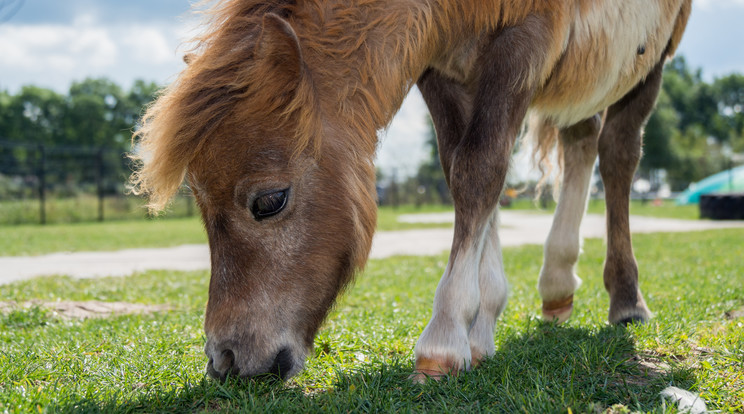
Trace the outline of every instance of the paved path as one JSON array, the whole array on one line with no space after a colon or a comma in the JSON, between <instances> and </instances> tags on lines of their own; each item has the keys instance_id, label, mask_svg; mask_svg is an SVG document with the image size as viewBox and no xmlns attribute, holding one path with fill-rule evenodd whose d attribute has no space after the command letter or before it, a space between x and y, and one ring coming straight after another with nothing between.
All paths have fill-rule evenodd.
<instances>
[{"instance_id":1,"label":"paved path","mask_svg":"<svg viewBox=\"0 0 744 414\"><path fill-rule=\"evenodd\" d=\"M42 276L59 274L82 278L104 276L123 276L138 272L155 269L188 270L209 269L209 253L206 245L184 245L170 248L140 249L131 249L109 252L58 253L31 257L0 257L0 284ZM389 232L379 232L375 235L370 258L382 258L398 255L430 255L437 254L450 249L453 231L449 229L425 229ZM501 216L501 240L503 246L514 246L526 244L542 244L547 236L552 220L552 215L509 211L502 211ZM744 229L744 221L715 222L666 219L631 216L631 230L637 233L660 232L677 232L737 227ZM581 231L584 238L603 238L605 234L604 216L589 214L584 219ZM401 216L402 221L452 222L452 213Z\"/></svg>"}]
</instances>

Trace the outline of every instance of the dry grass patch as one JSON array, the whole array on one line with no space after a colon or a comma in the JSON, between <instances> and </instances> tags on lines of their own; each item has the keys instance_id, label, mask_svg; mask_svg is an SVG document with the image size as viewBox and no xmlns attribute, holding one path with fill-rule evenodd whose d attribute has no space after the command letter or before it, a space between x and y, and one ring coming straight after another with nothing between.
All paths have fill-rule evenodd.
<instances>
[{"instance_id":1,"label":"dry grass patch","mask_svg":"<svg viewBox=\"0 0 744 414\"><path fill-rule=\"evenodd\" d=\"M51 316L58 317L64 319L77 319L104 318L114 316L132 314L148 314L170 310L167 305L151 305L134 303L120 302L84 301L56 301L52 302L46 301L33 300L24 302L6 301L0 301L0 313L8 313L20 310L25 310L39 308L51 312Z\"/></svg>"}]
</instances>

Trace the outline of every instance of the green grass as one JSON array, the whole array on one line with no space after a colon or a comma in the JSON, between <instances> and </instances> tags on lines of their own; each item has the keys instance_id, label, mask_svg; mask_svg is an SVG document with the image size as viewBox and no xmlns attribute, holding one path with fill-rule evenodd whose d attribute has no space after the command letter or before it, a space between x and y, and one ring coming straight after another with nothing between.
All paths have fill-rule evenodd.
<instances>
[{"instance_id":1,"label":"green grass","mask_svg":"<svg viewBox=\"0 0 744 414\"><path fill-rule=\"evenodd\" d=\"M130 248L164 247L195 243L207 243L206 235L199 217L189 218L158 218L150 220L136 220L122 221L50 224L45 226L35 224L11 226L0 226L0 256L35 255L63 251L69 252L82 251L103 251ZM401 230L426 227L450 227L451 223L437 224L399 223L396 218L401 214L448 211L452 207L442 206L423 206L419 208L411 206L403 206L399 208L381 207L378 213L378 231Z\"/></svg>"},{"instance_id":2,"label":"green grass","mask_svg":"<svg viewBox=\"0 0 744 414\"><path fill-rule=\"evenodd\" d=\"M81 223L97 221L99 216L99 200L96 196L89 194L82 194L72 197L56 197L48 194L45 206L46 224ZM4 200L0 202L0 226L31 224L40 224L41 207L39 199L30 199L28 200ZM131 196L106 196L103 205L104 220L141 220L147 218L147 211L144 206L145 202L141 197ZM193 197L182 195L174 198L167 210L167 215L171 217L184 217L196 213L197 208L193 204Z\"/></svg>"},{"instance_id":3,"label":"green grass","mask_svg":"<svg viewBox=\"0 0 744 414\"><path fill-rule=\"evenodd\" d=\"M164 247L195 243L206 243L206 235L198 217L140 220L75 223L61 223L42 226L36 224L11 226L0 226L0 256L36 255L61 251L100 251L147 247ZM431 213L452 211L452 206L417 206L379 207L377 231L388 231L420 228L451 227L452 223L400 223L397 218L402 214ZM677 206L667 203L662 206L655 206L634 201L631 205L631 214L684 219L696 219L698 215L697 206ZM538 209L531 200L519 199L509 210L532 211L539 213L551 213L554 205L544 210ZM604 203L600 200L591 200L588 209L590 213L604 214Z\"/></svg>"},{"instance_id":4,"label":"green grass","mask_svg":"<svg viewBox=\"0 0 744 414\"><path fill-rule=\"evenodd\" d=\"M101 223L52 224L44 226L34 225L0 226L0 256L34 255L62 251L102 251L129 248L164 247L195 243L206 243L206 235L199 218L180 218L176 219L161 219L105 222Z\"/></svg>"},{"instance_id":5,"label":"green grass","mask_svg":"<svg viewBox=\"0 0 744 414\"><path fill-rule=\"evenodd\" d=\"M411 206L402 206L396 209L389 207L380 207L378 214L378 229L385 230L396 230L412 228L433 227L442 227L450 225L445 223L397 223L397 216L401 214L431 213L453 211L453 206L436 205L426 206L419 207ZM630 213L634 215L665 218L693 220L699 219L699 210L698 205L677 206L673 201L665 200L656 204L652 201L644 202L640 200L631 200ZM555 211L556 203L551 199L545 208L539 206L530 198L518 198L508 207L502 207L503 210L509 211L514 210L550 214ZM595 214L605 214L605 201L600 199L590 199L586 213Z\"/></svg>"},{"instance_id":6,"label":"green grass","mask_svg":"<svg viewBox=\"0 0 744 414\"><path fill-rule=\"evenodd\" d=\"M697 204L691 205L678 206L673 201L665 200L659 203L655 203L652 201L643 202L640 200L632 200L630 206L630 213L634 215L653 217L678 219L695 220L700 219L699 208ZM557 205L551 200L546 208L538 207L532 199L521 198L514 201L511 206L506 208L508 210L523 210L544 213L552 213ZM587 213L592 214L605 214L605 204L604 200L598 199L591 199L588 204Z\"/></svg>"},{"instance_id":7,"label":"green grass","mask_svg":"<svg viewBox=\"0 0 744 414\"><path fill-rule=\"evenodd\" d=\"M125 278L78 280L62 277L47 278L0 286L0 298L18 300L106 300L169 305L170 311L147 315L120 316L101 320L65 320L51 312L37 307L0 314L0 412L408 412L568 412L602 412L609 407L650 412L676 412L664 406L657 394L670 384L702 394L711 410L740 413L744 408L744 318L727 316L727 312L744 310L744 286L741 279L744 233L741 229L715 231L635 236L635 248L642 275L642 287L655 317L646 325L623 328L605 326L608 299L600 279L605 246L598 240L587 240L577 271L585 282L577 293L575 314L566 326L558 327L538 321L540 301L535 288L541 261L541 246L505 249L504 258L511 285L510 302L496 326L496 354L476 370L419 387L406 380L412 368L412 347L429 317L434 290L445 265L447 257L399 257L371 262L352 288L340 300L318 335L305 371L286 384L253 381L218 383L204 377L203 309L207 298L208 272L149 272Z\"/></svg>"},{"instance_id":8,"label":"green grass","mask_svg":"<svg viewBox=\"0 0 744 414\"><path fill-rule=\"evenodd\" d=\"M377 221L377 231L407 230L411 229L422 228L452 227L453 223L406 223L397 221L399 216L405 214L437 213L454 211L454 207L445 205L423 205L418 207L411 205L406 205L395 208L388 206L383 206L378 208Z\"/></svg>"}]
</instances>

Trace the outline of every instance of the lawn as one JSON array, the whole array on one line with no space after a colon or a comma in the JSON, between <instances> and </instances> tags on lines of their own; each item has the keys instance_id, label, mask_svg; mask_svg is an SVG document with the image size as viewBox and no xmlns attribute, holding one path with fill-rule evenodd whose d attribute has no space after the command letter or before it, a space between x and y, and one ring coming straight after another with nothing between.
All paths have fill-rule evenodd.
<instances>
[{"instance_id":1,"label":"lawn","mask_svg":"<svg viewBox=\"0 0 744 414\"><path fill-rule=\"evenodd\" d=\"M652 201L632 200L630 204L630 213L633 215L666 218L692 220L696 220L700 218L699 208L697 204L678 206L673 201L667 200L656 202ZM535 205L533 200L522 198L516 200L509 209L520 210L525 210L544 213L552 213L555 208L555 203L551 200L546 208L541 208ZM587 209L587 213L592 214L605 214L605 202L601 199L590 199Z\"/></svg>"},{"instance_id":2,"label":"lawn","mask_svg":"<svg viewBox=\"0 0 744 414\"><path fill-rule=\"evenodd\" d=\"M91 222L77 223L59 223L43 226L32 224L9 226L0 224L0 256L36 255L61 251L103 251L129 248L164 247L196 243L206 243L206 235L198 216L187 218L159 218L147 220L109 221L102 223ZM403 206L396 208L385 206L378 209L378 231L406 230L415 228L452 227L452 223L400 223L397 218L402 214L429 213L452 211L452 206ZM685 219L697 219L698 215L697 206L676 206L668 202L660 207L635 201L631 205L631 213L641 215ZM519 200L509 209L532 211L536 213L551 213L554 206L544 210L538 209L531 200ZM590 213L604 214L604 202L600 200L591 200L588 209Z\"/></svg>"},{"instance_id":3,"label":"lawn","mask_svg":"<svg viewBox=\"0 0 744 414\"><path fill-rule=\"evenodd\" d=\"M85 301L96 300L168 305L168 311L142 315L126 315L100 319L68 319L40 307L0 312L0 412L399 412L603 412L612 406L614 411L674 412L657 394L670 384L702 394L710 409L736 413L744 410L744 290L741 276L744 234L741 229L686 233L639 235L634 237L646 300L656 315L649 324L620 328L605 325L608 301L600 278L605 246L601 240L586 240L578 271L585 281L576 296L576 311L567 325L558 327L541 323L537 317L540 304L535 285L541 262L541 246L505 249L505 264L511 285L510 303L497 324L496 355L476 370L437 382L415 385L406 380L412 368L412 347L429 317L434 290L446 262L446 257L401 257L371 261L352 287L343 295L316 339L306 370L286 384L256 381L219 383L204 377L203 309L207 298L208 272L149 272L125 278L82 280L53 277L0 286L1 300Z\"/></svg>"}]
</instances>

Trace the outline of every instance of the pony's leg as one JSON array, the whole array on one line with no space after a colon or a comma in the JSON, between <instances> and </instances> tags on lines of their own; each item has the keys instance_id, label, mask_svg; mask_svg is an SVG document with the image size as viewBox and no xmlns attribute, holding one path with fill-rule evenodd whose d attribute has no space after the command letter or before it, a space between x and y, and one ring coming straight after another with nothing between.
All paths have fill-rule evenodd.
<instances>
[{"instance_id":1,"label":"pony's leg","mask_svg":"<svg viewBox=\"0 0 744 414\"><path fill-rule=\"evenodd\" d=\"M586 208L592 171L597 155L597 143L602 123L600 114L561 131L560 136L563 160L563 177L560 195L550 232L546 241L544 251L544 263L540 273L538 289L543 301L543 318L548 321L556 321L561 324L570 317L573 307L573 294L582 281L573 272L580 253L581 240L579 233L580 227Z\"/></svg>"},{"instance_id":2,"label":"pony's leg","mask_svg":"<svg viewBox=\"0 0 744 414\"><path fill-rule=\"evenodd\" d=\"M480 294L479 310L469 332L468 338L470 346L471 358L471 365L476 366L487 357L493 356L495 352L494 335L494 329L496 320L507 304L508 285L503 265L500 242L498 232L498 208L494 208L489 218L484 234L484 243L479 266L478 279Z\"/></svg>"},{"instance_id":3,"label":"pony's leg","mask_svg":"<svg viewBox=\"0 0 744 414\"><path fill-rule=\"evenodd\" d=\"M422 381L428 376L436 377L470 368L472 357L471 347L487 354L493 352L493 323L502 309L507 295L499 256L483 260L484 251L493 256L493 249L498 249L497 239L490 236L495 230L495 212L508 167L512 147L534 91L534 86L528 82L530 69L540 72L545 51L534 45L540 45L539 39L551 38L544 20L534 17L522 26L504 29L484 48L478 62L479 77L467 89L475 92L469 121L462 135L450 137L458 144L446 143L445 147L452 148L449 157L442 150L442 157L448 157L449 183L455 205L455 232L449 262L435 293L432 317L417 343L415 350L417 375L413 380ZM495 262L496 272L489 267ZM471 331L473 340L481 343L471 343Z\"/></svg>"},{"instance_id":4,"label":"pony's leg","mask_svg":"<svg viewBox=\"0 0 744 414\"><path fill-rule=\"evenodd\" d=\"M621 100L609 107L598 145L600 165L600 171L605 187L607 230L607 255L604 270L604 284L610 296L609 322L625 324L635 321L645 321L651 316L638 286L638 270L632 247L629 223L629 197L633 176L641 156L641 130L653 107L661 85L663 62L660 62L643 82Z\"/></svg>"},{"instance_id":5,"label":"pony's leg","mask_svg":"<svg viewBox=\"0 0 744 414\"><path fill-rule=\"evenodd\" d=\"M506 304L506 279L502 263L498 237L497 209L494 209L489 218L479 265L478 287L480 294L480 302L476 318L469 331L468 339L470 346L472 364L477 363L483 358L494 354L493 330L496 318L501 312ZM462 134L466 127L465 121L471 112L470 98L464 87L433 70L429 70L418 80L418 86L429 108L437 133L441 162L445 177L449 183L452 156L463 135Z\"/></svg>"}]
</instances>

